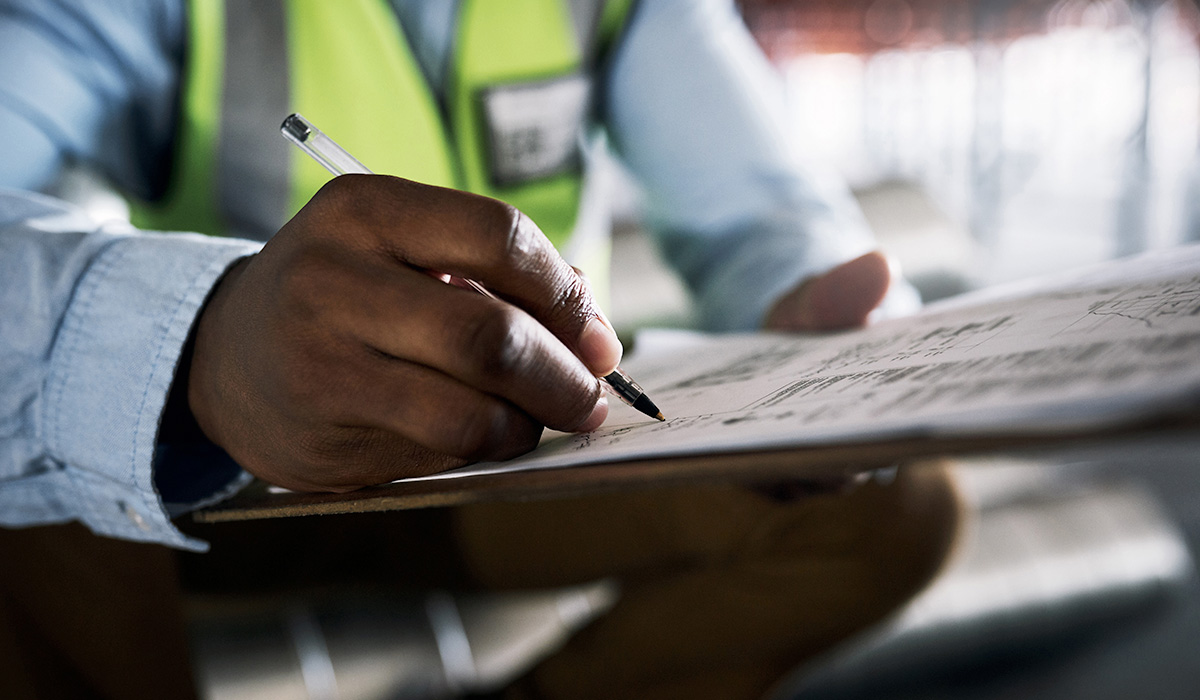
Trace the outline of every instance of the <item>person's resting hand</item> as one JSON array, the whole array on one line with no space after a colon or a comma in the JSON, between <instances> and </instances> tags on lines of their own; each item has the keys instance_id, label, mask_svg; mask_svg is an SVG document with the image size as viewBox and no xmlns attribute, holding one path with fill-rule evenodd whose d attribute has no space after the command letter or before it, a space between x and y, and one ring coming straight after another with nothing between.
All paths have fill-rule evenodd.
<instances>
[{"instance_id":1,"label":"person's resting hand","mask_svg":"<svg viewBox=\"0 0 1200 700\"><path fill-rule=\"evenodd\" d=\"M234 265L215 289L197 324L187 400L201 430L251 473L271 483L297 490L341 491L441 471L473 460L509 458L534 448L544 426L566 431L594 430L606 417L607 405L597 379L617 366L622 349L582 280L527 217L496 200L385 176L347 176L330 181L259 253ZM501 298L496 300L445 282L428 271L477 280Z\"/></svg>"},{"instance_id":2,"label":"person's resting hand","mask_svg":"<svg viewBox=\"0 0 1200 700\"><path fill-rule=\"evenodd\" d=\"M881 252L871 252L842 264L823 274L808 279L781 297L769 310L764 320L764 328L772 330L797 331L819 331L855 328L865 325L869 315L883 300L891 283L892 275L888 259Z\"/></svg>"}]
</instances>

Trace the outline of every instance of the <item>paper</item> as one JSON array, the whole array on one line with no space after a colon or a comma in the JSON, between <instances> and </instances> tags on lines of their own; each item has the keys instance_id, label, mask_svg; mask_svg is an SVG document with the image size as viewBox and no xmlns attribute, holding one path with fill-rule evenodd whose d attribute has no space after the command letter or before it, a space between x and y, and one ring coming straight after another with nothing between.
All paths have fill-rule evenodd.
<instances>
[{"instance_id":1,"label":"paper","mask_svg":"<svg viewBox=\"0 0 1200 700\"><path fill-rule=\"evenodd\" d=\"M967 436L1098 427L1200 405L1200 245L1110 264L1048 283L1026 283L976 294L928 307L916 316L884 322L864 330L825 336L663 334L639 336L639 352L622 364L670 419L665 423L649 420L624 406L614 406L605 425L594 433L550 436L533 453L507 462L476 465L431 477L440 478L611 461L924 436Z\"/></svg>"}]
</instances>

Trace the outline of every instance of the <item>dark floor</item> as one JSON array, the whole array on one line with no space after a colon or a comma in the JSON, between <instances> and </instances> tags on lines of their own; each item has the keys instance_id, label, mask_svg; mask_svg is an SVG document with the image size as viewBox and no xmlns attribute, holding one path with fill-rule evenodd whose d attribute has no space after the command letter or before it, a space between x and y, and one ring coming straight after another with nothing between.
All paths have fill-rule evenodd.
<instances>
[{"instance_id":1,"label":"dark floor","mask_svg":"<svg viewBox=\"0 0 1200 700\"><path fill-rule=\"evenodd\" d=\"M1181 699L1200 698L1200 583L1195 576L1179 585L1177 594L1113 620L1047 641L1031 638L1028 643L984 658L952 660L911 675L856 679L851 687L823 688L802 694L797 698L865 698L894 700L939 699L992 700L1019 698L1026 700L1124 700L1130 698ZM1200 436L1194 434L1186 438L1124 445L1118 450L1104 447L1075 450L1054 455L1065 464L1057 468L1069 479L1085 482L1111 480L1137 483L1155 495L1181 529L1195 561L1200 561Z\"/></svg>"}]
</instances>

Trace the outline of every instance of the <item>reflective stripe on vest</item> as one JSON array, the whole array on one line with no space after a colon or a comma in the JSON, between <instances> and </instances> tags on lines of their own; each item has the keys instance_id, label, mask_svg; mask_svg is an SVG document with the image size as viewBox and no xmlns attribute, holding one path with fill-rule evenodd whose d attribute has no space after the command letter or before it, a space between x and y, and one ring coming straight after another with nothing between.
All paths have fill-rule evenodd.
<instances>
[{"instance_id":1,"label":"reflective stripe on vest","mask_svg":"<svg viewBox=\"0 0 1200 700\"><path fill-rule=\"evenodd\" d=\"M161 203L135 206L135 223L147 228L194 230L264 239L276 230L328 180L328 173L293 149L277 133L282 116L299 110L374 170L437 185L457 187L503 199L529 214L560 247L575 226L582 185L574 147L563 147L565 126L556 123L538 133L539 106L564 100L579 109L579 88L569 83L591 65L596 48L611 40L629 12L630 0L572 0L568 9L560 0L463 0L460 4L451 66L447 76L445 119L436 92L427 83L386 0L228 0L191 0L189 50L173 178Z\"/></svg>"}]
</instances>

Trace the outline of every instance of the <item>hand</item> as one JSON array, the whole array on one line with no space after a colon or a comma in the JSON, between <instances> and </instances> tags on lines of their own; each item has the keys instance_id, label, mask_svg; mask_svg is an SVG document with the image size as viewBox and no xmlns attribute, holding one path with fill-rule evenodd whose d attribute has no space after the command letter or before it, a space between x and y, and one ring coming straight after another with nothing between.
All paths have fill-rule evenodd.
<instances>
[{"instance_id":1,"label":"hand","mask_svg":"<svg viewBox=\"0 0 1200 700\"><path fill-rule=\"evenodd\" d=\"M595 429L608 409L596 377L614 369L622 349L585 285L528 217L496 200L385 176L349 175L332 180L257 254L234 265L217 286L198 321L188 387L188 403L202 431L250 472L269 482L296 490L344 491L409 476L429 474L479 459L504 459L533 449L544 426L566 431ZM446 274L479 281L500 298L496 300L441 281Z\"/></svg>"},{"instance_id":2,"label":"hand","mask_svg":"<svg viewBox=\"0 0 1200 700\"><path fill-rule=\"evenodd\" d=\"M892 278L888 259L881 252L871 252L842 264L823 274L809 279L781 297L767 313L764 323L766 329L793 331L817 331L853 328L865 325L869 314L880 304L887 292Z\"/></svg>"}]
</instances>

